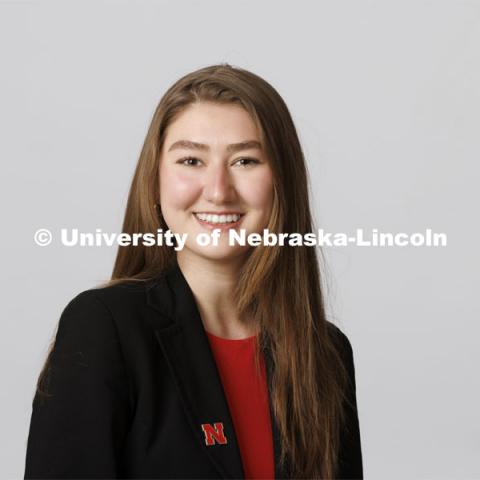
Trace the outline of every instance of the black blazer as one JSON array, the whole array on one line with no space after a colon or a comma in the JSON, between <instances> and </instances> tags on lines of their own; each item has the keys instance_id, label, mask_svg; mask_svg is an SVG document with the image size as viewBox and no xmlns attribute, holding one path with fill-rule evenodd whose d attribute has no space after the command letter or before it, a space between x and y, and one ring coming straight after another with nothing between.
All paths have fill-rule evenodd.
<instances>
[{"instance_id":1,"label":"black blazer","mask_svg":"<svg viewBox=\"0 0 480 480\"><path fill-rule=\"evenodd\" d=\"M44 398L35 393L26 452L25 478L111 479L116 478L244 478L241 456L228 406L220 378L193 294L180 269L176 266L148 283L130 283L84 291L75 297L65 308L60 318L47 385L49 397ZM343 346L351 381L350 398L355 408L349 410L348 428L342 432L341 466L338 478L363 478L359 425L356 406L354 365L351 346L346 336L336 327L328 323ZM275 478L289 478L288 465L281 469L279 463L279 432L270 409L275 460ZM222 422L225 441L216 441L208 446L202 424L214 424ZM266 354L267 379L271 377L271 360Z\"/></svg>"}]
</instances>

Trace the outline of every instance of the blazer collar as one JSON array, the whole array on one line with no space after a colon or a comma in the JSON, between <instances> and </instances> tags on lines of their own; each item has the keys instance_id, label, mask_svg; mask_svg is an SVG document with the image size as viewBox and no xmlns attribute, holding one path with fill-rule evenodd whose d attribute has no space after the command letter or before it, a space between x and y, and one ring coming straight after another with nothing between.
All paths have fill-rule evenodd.
<instances>
[{"instance_id":1,"label":"blazer collar","mask_svg":"<svg viewBox=\"0 0 480 480\"><path fill-rule=\"evenodd\" d=\"M238 442L223 386L193 293L178 265L178 263L164 272L152 283L147 288L147 304L158 313L151 317L155 334L177 386L182 403L194 435L209 459L223 478L245 478ZM273 413L270 394L269 403L273 442L275 469L275 478L288 478L288 466L283 467L279 464L280 446L280 435ZM213 424L221 421L226 439L226 444L216 443L207 447L201 424ZM272 361L267 351L264 355L269 390L272 370Z\"/></svg>"}]
</instances>

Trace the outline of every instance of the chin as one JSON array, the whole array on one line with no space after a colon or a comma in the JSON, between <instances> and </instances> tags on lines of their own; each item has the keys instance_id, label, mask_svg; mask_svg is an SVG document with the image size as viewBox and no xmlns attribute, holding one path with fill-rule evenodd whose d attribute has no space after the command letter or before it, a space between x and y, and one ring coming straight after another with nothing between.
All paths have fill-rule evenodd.
<instances>
[{"instance_id":1,"label":"chin","mask_svg":"<svg viewBox=\"0 0 480 480\"><path fill-rule=\"evenodd\" d=\"M220 247L207 248L207 246L204 250L192 252L194 255L202 257L204 259L219 262L227 262L233 260L246 255L249 249L234 249L227 247L224 248Z\"/></svg>"}]
</instances>

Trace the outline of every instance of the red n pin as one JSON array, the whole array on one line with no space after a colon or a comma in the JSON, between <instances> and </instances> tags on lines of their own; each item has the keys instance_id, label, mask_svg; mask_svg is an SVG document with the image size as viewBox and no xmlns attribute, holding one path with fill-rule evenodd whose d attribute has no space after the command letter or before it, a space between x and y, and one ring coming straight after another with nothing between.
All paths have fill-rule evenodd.
<instances>
[{"instance_id":1,"label":"red n pin","mask_svg":"<svg viewBox=\"0 0 480 480\"><path fill-rule=\"evenodd\" d=\"M223 422L216 422L213 426L210 424L202 424L201 426L203 431L205 435L205 442L208 447L216 443L221 444L227 444L227 440L223 432Z\"/></svg>"}]
</instances>

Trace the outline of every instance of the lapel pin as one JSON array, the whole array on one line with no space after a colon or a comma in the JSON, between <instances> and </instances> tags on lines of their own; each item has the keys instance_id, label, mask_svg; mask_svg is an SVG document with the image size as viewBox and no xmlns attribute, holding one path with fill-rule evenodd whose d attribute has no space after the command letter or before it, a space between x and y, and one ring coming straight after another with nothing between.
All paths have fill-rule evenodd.
<instances>
[{"instance_id":1,"label":"lapel pin","mask_svg":"<svg viewBox=\"0 0 480 480\"><path fill-rule=\"evenodd\" d=\"M202 424L201 425L203 431L205 436L205 442L208 447L216 443L221 444L227 444L227 440L224 434L223 429L223 422L217 422L212 425L208 423Z\"/></svg>"}]
</instances>

